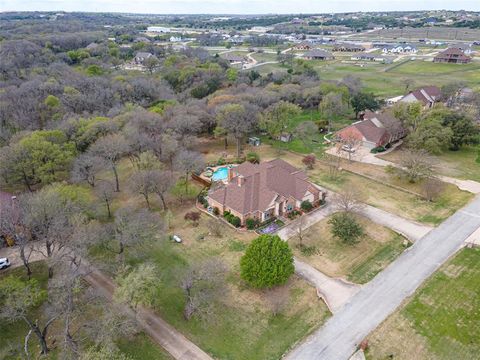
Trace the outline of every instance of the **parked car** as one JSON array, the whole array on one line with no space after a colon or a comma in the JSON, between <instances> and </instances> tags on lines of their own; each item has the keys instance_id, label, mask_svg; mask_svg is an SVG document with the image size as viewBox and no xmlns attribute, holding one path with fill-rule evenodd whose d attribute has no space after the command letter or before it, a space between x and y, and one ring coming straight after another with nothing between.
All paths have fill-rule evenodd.
<instances>
[{"instance_id":1,"label":"parked car","mask_svg":"<svg viewBox=\"0 0 480 360\"><path fill-rule=\"evenodd\" d=\"M179 236L175 235L174 234L172 238L175 242L180 243L182 242L182 240Z\"/></svg>"},{"instance_id":2,"label":"parked car","mask_svg":"<svg viewBox=\"0 0 480 360\"><path fill-rule=\"evenodd\" d=\"M11 264L8 258L0 258L0 270L2 270L8 268Z\"/></svg>"},{"instance_id":3,"label":"parked car","mask_svg":"<svg viewBox=\"0 0 480 360\"><path fill-rule=\"evenodd\" d=\"M342 147L342 151L343 150L347 152L354 153L355 151L356 150L352 147L348 145L343 145Z\"/></svg>"}]
</instances>

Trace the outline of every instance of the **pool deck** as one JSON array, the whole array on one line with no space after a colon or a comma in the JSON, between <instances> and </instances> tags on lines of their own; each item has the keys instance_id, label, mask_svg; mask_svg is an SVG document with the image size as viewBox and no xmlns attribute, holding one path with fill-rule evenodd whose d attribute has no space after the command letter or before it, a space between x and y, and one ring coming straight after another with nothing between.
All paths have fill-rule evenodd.
<instances>
[{"instance_id":1,"label":"pool deck","mask_svg":"<svg viewBox=\"0 0 480 360\"><path fill-rule=\"evenodd\" d=\"M219 169L224 168L228 168L228 167L232 168L238 166L237 164L227 164L223 165L213 166L206 167L206 168L199 176L201 179L210 183L212 183L212 177L209 177L204 174L208 171L210 171L213 173ZM220 180L219 181L226 183L227 182L227 178L224 179Z\"/></svg>"}]
</instances>

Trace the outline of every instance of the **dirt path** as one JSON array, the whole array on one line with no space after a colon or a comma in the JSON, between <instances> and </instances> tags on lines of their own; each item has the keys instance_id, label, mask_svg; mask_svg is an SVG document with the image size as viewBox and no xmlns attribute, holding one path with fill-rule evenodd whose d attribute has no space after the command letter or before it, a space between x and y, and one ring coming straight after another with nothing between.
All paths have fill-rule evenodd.
<instances>
[{"instance_id":1,"label":"dirt path","mask_svg":"<svg viewBox=\"0 0 480 360\"><path fill-rule=\"evenodd\" d=\"M115 305L122 311L128 315L136 319L141 328L157 343L161 346L177 360L213 360L210 356L189 340L182 334L166 322L152 310L139 306L136 313L126 305ZM90 265L84 260L81 261L89 270L84 279L109 301L112 301L113 296L116 286L112 279ZM19 256L19 250L17 247L0 249L0 258L7 257L11 260L11 268L15 268L24 266ZM36 251L31 254L30 262L37 261L46 259L41 252Z\"/></svg>"}]
</instances>

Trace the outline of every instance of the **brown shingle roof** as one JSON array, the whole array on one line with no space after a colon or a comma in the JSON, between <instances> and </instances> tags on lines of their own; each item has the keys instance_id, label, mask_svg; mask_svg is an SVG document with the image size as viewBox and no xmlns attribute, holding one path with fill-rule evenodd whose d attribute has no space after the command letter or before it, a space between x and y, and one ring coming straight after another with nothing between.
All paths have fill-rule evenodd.
<instances>
[{"instance_id":1,"label":"brown shingle roof","mask_svg":"<svg viewBox=\"0 0 480 360\"><path fill-rule=\"evenodd\" d=\"M242 214L252 213L256 211L264 211L280 196L287 198L293 197L297 200L301 201L308 190L314 191L318 191L307 179L307 175L302 171L280 159L270 161L259 164L244 163L228 171L234 171L234 176L228 184L223 185L218 188L210 190L209 195L211 199L224 205Z\"/></svg>"}]
</instances>

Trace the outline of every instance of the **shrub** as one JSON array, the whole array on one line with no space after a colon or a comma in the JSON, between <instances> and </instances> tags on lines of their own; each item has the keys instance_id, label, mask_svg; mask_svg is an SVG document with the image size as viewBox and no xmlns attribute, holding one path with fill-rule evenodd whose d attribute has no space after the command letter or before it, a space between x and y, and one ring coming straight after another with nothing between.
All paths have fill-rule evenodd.
<instances>
[{"instance_id":1,"label":"shrub","mask_svg":"<svg viewBox=\"0 0 480 360\"><path fill-rule=\"evenodd\" d=\"M229 211L224 211L223 213L223 217L228 218L226 217L231 214L230 213Z\"/></svg>"},{"instance_id":2,"label":"shrub","mask_svg":"<svg viewBox=\"0 0 480 360\"><path fill-rule=\"evenodd\" d=\"M306 212L310 211L313 207L312 203L308 200L306 200L301 203L301 209L305 211Z\"/></svg>"},{"instance_id":3,"label":"shrub","mask_svg":"<svg viewBox=\"0 0 480 360\"><path fill-rule=\"evenodd\" d=\"M372 151L369 152L374 153L379 153L384 152L386 151L385 147L381 146L377 146L379 147L376 147L370 150Z\"/></svg>"},{"instance_id":4,"label":"shrub","mask_svg":"<svg viewBox=\"0 0 480 360\"><path fill-rule=\"evenodd\" d=\"M216 165L221 166L221 165L225 165L226 163L226 162L225 158L222 157L218 159Z\"/></svg>"},{"instance_id":5,"label":"shrub","mask_svg":"<svg viewBox=\"0 0 480 360\"><path fill-rule=\"evenodd\" d=\"M241 219L240 218L236 216L232 216L229 222L234 226L236 227L240 227L241 223Z\"/></svg>"},{"instance_id":6,"label":"shrub","mask_svg":"<svg viewBox=\"0 0 480 360\"><path fill-rule=\"evenodd\" d=\"M306 169L313 169L313 167L315 163L316 159L314 155L307 155L302 159L302 163L308 168Z\"/></svg>"},{"instance_id":7,"label":"shrub","mask_svg":"<svg viewBox=\"0 0 480 360\"><path fill-rule=\"evenodd\" d=\"M192 221L193 225L196 226L197 226L200 219L200 212L189 212L185 214L184 219L187 220Z\"/></svg>"},{"instance_id":8,"label":"shrub","mask_svg":"<svg viewBox=\"0 0 480 360\"><path fill-rule=\"evenodd\" d=\"M258 223L255 219L251 218L247 218L249 219L246 219L246 225L247 229L252 230L258 225Z\"/></svg>"},{"instance_id":9,"label":"shrub","mask_svg":"<svg viewBox=\"0 0 480 360\"><path fill-rule=\"evenodd\" d=\"M352 215L344 212L333 215L329 222L332 226L332 234L337 238L343 241L344 243L352 245L358 242L358 240L364 233L363 227L360 225Z\"/></svg>"},{"instance_id":10,"label":"shrub","mask_svg":"<svg viewBox=\"0 0 480 360\"><path fill-rule=\"evenodd\" d=\"M285 284L290 277L294 273L293 254L287 243L283 241L276 235L261 235L250 243L240 261L241 273L241 277L250 285L256 288L270 288L277 285Z\"/></svg>"},{"instance_id":11,"label":"shrub","mask_svg":"<svg viewBox=\"0 0 480 360\"><path fill-rule=\"evenodd\" d=\"M258 164L260 161L260 157L257 153L253 152L249 152L246 157L246 160L251 163Z\"/></svg>"},{"instance_id":12,"label":"shrub","mask_svg":"<svg viewBox=\"0 0 480 360\"><path fill-rule=\"evenodd\" d=\"M218 207L214 207L213 210L213 214L217 216L220 214L220 211Z\"/></svg>"}]
</instances>

